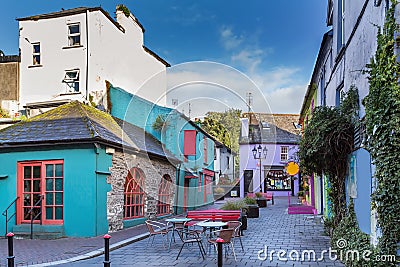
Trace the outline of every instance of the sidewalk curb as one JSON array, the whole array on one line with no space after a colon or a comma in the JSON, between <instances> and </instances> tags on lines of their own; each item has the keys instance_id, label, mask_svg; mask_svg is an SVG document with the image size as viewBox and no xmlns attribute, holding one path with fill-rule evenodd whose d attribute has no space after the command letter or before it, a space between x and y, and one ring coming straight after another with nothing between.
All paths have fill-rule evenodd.
<instances>
[{"instance_id":1,"label":"sidewalk curb","mask_svg":"<svg viewBox=\"0 0 400 267\"><path fill-rule=\"evenodd\" d=\"M104 254L104 250L105 249L101 248L81 255L66 259L52 262L43 263L31 265L27 265L33 267L38 267L51 266L69 263L87 259L96 257L101 255ZM149 233L144 233L121 241L114 244L110 245L110 251L112 251L128 245L146 238L149 237Z\"/></svg>"}]
</instances>

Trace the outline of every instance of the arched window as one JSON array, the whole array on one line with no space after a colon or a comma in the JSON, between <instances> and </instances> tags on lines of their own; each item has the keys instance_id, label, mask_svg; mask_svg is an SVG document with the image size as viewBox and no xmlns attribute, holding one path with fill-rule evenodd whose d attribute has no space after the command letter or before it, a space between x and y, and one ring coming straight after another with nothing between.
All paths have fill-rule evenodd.
<instances>
[{"instance_id":1,"label":"arched window","mask_svg":"<svg viewBox=\"0 0 400 267\"><path fill-rule=\"evenodd\" d=\"M170 213L170 201L172 178L167 174L162 177L159 188L158 195L157 211L157 215L165 215Z\"/></svg>"},{"instance_id":2,"label":"arched window","mask_svg":"<svg viewBox=\"0 0 400 267\"><path fill-rule=\"evenodd\" d=\"M138 168L132 168L126 177L124 195L124 219L130 219L144 217L145 190L144 186L145 184L145 177L143 172Z\"/></svg>"}]
</instances>

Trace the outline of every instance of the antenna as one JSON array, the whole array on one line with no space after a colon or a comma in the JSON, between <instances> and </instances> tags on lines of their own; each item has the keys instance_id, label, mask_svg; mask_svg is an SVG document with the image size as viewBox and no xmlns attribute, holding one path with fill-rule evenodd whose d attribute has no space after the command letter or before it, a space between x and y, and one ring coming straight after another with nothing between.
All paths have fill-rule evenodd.
<instances>
[{"instance_id":1,"label":"antenna","mask_svg":"<svg viewBox=\"0 0 400 267\"><path fill-rule=\"evenodd\" d=\"M253 100L253 97L251 92L247 92L246 94L247 102L248 110L249 114L251 112L251 108Z\"/></svg>"},{"instance_id":2,"label":"antenna","mask_svg":"<svg viewBox=\"0 0 400 267\"><path fill-rule=\"evenodd\" d=\"M189 115L188 116L190 120L191 114L191 105L190 101L188 105L189 107L189 112L188 110Z\"/></svg>"}]
</instances>

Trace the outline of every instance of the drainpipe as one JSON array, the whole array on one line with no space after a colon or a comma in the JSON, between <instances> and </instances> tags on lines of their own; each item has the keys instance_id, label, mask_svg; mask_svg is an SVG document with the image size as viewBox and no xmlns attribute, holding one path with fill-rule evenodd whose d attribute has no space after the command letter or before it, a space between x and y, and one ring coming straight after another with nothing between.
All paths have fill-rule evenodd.
<instances>
[{"instance_id":1,"label":"drainpipe","mask_svg":"<svg viewBox=\"0 0 400 267\"><path fill-rule=\"evenodd\" d=\"M89 83L88 79L89 81L89 35L88 18L88 10L86 10L86 47L87 45L86 50L86 94L85 98L88 102L89 98L89 92L88 87Z\"/></svg>"},{"instance_id":2,"label":"drainpipe","mask_svg":"<svg viewBox=\"0 0 400 267\"><path fill-rule=\"evenodd\" d=\"M175 199L174 213L177 214L178 212L179 196L178 198L179 194L179 190L180 176L181 164L179 164L179 166L177 168L177 173L176 184L176 188L177 188L175 197L176 201Z\"/></svg>"}]
</instances>

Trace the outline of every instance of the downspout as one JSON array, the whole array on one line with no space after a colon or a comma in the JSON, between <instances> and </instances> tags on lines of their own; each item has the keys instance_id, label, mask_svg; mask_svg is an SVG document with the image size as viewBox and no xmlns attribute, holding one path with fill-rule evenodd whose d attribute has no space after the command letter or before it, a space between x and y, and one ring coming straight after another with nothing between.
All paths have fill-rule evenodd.
<instances>
[{"instance_id":1,"label":"downspout","mask_svg":"<svg viewBox=\"0 0 400 267\"><path fill-rule=\"evenodd\" d=\"M178 214L179 197L179 193L180 187L179 189L180 178L181 162L177 168L176 185L177 190L176 188L175 200L174 213L177 214Z\"/></svg>"},{"instance_id":2,"label":"downspout","mask_svg":"<svg viewBox=\"0 0 400 267\"><path fill-rule=\"evenodd\" d=\"M85 97L88 102L89 100L89 94L88 89L89 81L89 35L88 18L88 10L86 10L86 47L86 82L85 87L86 85L86 95Z\"/></svg>"}]
</instances>

